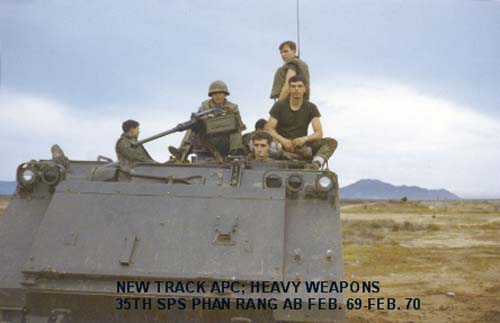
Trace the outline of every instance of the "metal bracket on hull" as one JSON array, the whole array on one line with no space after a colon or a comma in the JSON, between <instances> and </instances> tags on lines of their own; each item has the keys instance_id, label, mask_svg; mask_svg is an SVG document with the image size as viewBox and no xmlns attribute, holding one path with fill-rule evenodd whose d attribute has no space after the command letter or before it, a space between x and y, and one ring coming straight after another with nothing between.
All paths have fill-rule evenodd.
<instances>
[{"instance_id":1,"label":"metal bracket on hull","mask_svg":"<svg viewBox=\"0 0 500 323\"><path fill-rule=\"evenodd\" d=\"M238 225L238 217L228 216L222 217L218 216L216 217L215 232L216 234L213 243L216 245L232 245L237 244L233 238L233 233L235 232Z\"/></svg>"},{"instance_id":2,"label":"metal bracket on hull","mask_svg":"<svg viewBox=\"0 0 500 323\"><path fill-rule=\"evenodd\" d=\"M231 166L231 181L230 185L233 186L240 186L241 179L242 175L242 172L244 168L244 164L237 160L233 162Z\"/></svg>"},{"instance_id":3,"label":"metal bracket on hull","mask_svg":"<svg viewBox=\"0 0 500 323\"><path fill-rule=\"evenodd\" d=\"M134 235L130 237L125 237L123 241L123 246L120 257L120 264L126 266L130 265L135 247L137 242L138 241L137 236Z\"/></svg>"}]
</instances>

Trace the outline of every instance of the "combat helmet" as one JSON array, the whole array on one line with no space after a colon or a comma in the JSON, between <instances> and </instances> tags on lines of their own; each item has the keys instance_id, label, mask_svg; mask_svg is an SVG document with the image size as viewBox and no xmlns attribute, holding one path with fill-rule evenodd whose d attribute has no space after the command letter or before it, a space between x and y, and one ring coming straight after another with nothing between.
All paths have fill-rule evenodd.
<instances>
[{"instance_id":1,"label":"combat helmet","mask_svg":"<svg viewBox=\"0 0 500 323\"><path fill-rule=\"evenodd\" d=\"M230 95L227 85L222 81L218 80L213 82L212 82L209 87L208 96L210 96L214 93L219 92L223 92L227 95Z\"/></svg>"}]
</instances>

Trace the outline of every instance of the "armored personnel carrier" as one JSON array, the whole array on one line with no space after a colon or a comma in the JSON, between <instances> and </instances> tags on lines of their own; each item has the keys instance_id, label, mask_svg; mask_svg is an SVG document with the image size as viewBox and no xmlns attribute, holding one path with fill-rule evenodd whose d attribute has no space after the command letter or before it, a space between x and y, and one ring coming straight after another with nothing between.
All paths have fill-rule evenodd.
<instances>
[{"instance_id":1,"label":"armored personnel carrier","mask_svg":"<svg viewBox=\"0 0 500 323\"><path fill-rule=\"evenodd\" d=\"M69 322L337 322L343 319L343 311L331 308L332 303L341 304L341 294L336 292L323 293L305 288L305 283L340 281L343 277L343 268L337 176L329 170L313 170L304 162L282 161L259 162L240 157L228 158L224 163L200 159L191 163L139 164L132 169L124 169L107 158L99 157L97 161L78 161L68 159L59 147L53 146L51 160L34 160L21 164L17 170L17 190L0 221L0 322L56 323ZM328 297L331 309L315 305L308 307L308 298ZM281 306L286 303L302 306Z\"/></svg>"}]
</instances>

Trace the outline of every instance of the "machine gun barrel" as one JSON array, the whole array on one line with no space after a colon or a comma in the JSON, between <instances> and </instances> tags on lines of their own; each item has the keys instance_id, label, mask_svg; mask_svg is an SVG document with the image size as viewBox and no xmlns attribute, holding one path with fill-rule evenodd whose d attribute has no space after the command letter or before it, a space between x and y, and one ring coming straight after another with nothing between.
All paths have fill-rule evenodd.
<instances>
[{"instance_id":1,"label":"machine gun barrel","mask_svg":"<svg viewBox=\"0 0 500 323\"><path fill-rule=\"evenodd\" d=\"M194 113L191 115L191 119L185 122L179 124L175 127L165 131L149 137L132 144L135 147L168 135L177 132L181 132L186 130L191 129L199 122L201 117L211 113L221 112L220 106L215 108L209 109L198 113Z\"/></svg>"},{"instance_id":2,"label":"machine gun barrel","mask_svg":"<svg viewBox=\"0 0 500 323\"><path fill-rule=\"evenodd\" d=\"M186 131L184 130L190 129L196 124L197 120L189 120L189 121L179 124L175 127L165 131L149 137L139 141L133 144L133 146L138 146L143 144L171 134L177 132Z\"/></svg>"}]
</instances>

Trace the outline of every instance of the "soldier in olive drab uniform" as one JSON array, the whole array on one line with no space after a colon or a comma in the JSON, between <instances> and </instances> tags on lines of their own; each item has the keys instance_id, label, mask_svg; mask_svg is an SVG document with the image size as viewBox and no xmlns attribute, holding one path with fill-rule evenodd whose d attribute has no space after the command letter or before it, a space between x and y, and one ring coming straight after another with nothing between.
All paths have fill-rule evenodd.
<instances>
[{"instance_id":1,"label":"soldier in olive drab uniform","mask_svg":"<svg viewBox=\"0 0 500 323\"><path fill-rule=\"evenodd\" d=\"M137 142L137 139L140 132L139 129L139 123L134 120L128 120L122 123L122 127L123 133L117 141L115 147L115 149L120 166L127 168L132 168L137 163L146 162L153 163L157 163L150 156L146 149L142 145L136 146L132 145Z\"/></svg>"},{"instance_id":2,"label":"soldier in olive drab uniform","mask_svg":"<svg viewBox=\"0 0 500 323\"><path fill-rule=\"evenodd\" d=\"M296 153L308 146L310 147L314 156L312 162L313 168L320 169L331 156L337 147L337 141L332 138L323 138L322 126L320 120L321 115L315 104L304 99L304 94L306 90L303 79L299 76L294 76L289 80L290 96L287 100L282 100L275 103L270 111L270 116L265 129L270 132L274 139L281 143L286 152L292 153ZM314 133L310 135L306 134L311 123Z\"/></svg>"},{"instance_id":3,"label":"soldier in olive drab uniform","mask_svg":"<svg viewBox=\"0 0 500 323\"><path fill-rule=\"evenodd\" d=\"M172 146L168 149L177 160L184 160L190 152L193 145L203 145L215 151L209 151L213 154L223 156L230 154L237 155L243 155L245 151L242 141L241 131L245 130L246 126L242 121L237 105L227 100L226 97L230 95L227 85L222 81L215 81L210 84L208 94L211 98L202 102L198 112L200 112L217 107L222 107L225 111L235 115L238 130L229 134L217 136L213 136L209 138L198 138L194 136L192 131L188 130L185 135L178 150ZM202 142L206 139L205 144Z\"/></svg>"},{"instance_id":4,"label":"soldier in olive drab uniform","mask_svg":"<svg viewBox=\"0 0 500 323\"><path fill-rule=\"evenodd\" d=\"M263 119L259 119L255 124L255 130L248 133L244 134L242 138L243 144L250 152L251 148L250 150L251 139L252 137L256 132L264 130L267 120Z\"/></svg>"},{"instance_id":5,"label":"soldier in olive drab uniform","mask_svg":"<svg viewBox=\"0 0 500 323\"><path fill-rule=\"evenodd\" d=\"M282 66L278 68L275 74L270 98L277 100L285 100L289 94L288 82L290 78L296 75L301 76L304 80L307 91L304 96L305 100L309 100L310 94L310 81L308 65L297 56L296 55L296 44L292 41L286 41L279 45L280 54L284 62Z\"/></svg>"}]
</instances>

